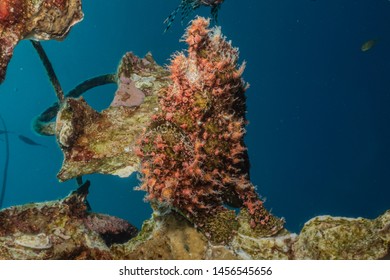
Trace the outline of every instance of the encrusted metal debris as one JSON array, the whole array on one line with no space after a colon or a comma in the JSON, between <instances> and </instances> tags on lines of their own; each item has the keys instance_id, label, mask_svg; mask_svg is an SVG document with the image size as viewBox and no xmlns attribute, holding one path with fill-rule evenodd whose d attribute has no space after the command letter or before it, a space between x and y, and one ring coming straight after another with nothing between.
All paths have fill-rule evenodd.
<instances>
[{"instance_id":1,"label":"encrusted metal debris","mask_svg":"<svg viewBox=\"0 0 390 280\"><path fill-rule=\"evenodd\" d=\"M147 55L143 58L139 58L128 52L123 58L119 66L117 77L118 89L115 94L114 100L110 107L99 113L92 108L81 98L68 98L65 102L57 115L56 128L56 134L57 140L64 154L63 166L58 174L58 178L63 181L83 175L94 173L111 174L126 177L138 170L140 160L135 150L138 139L151 120L151 116L159 110L157 92L169 82L167 71L155 63L151 55Z\"/></svg>"}]
</instances>

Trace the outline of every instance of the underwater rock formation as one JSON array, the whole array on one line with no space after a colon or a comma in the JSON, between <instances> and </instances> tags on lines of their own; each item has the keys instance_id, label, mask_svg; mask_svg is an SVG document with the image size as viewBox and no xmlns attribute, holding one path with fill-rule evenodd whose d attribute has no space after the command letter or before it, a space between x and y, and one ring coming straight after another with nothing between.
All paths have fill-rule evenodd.
<instances>
[{"instance_id":1,"label":"underwater rock formation","mask_svg":"<svg viewBox=\"0 0 390 280\"><path fill-rule=\"evenodd\" d=\"M376 219L372 220L361 218L352 219L352 218L324 216L318 216L306 222L299 236L298 240L293 247L296 259L379 259L384 257L389 254L390 236L390 210Z\"/></svg>"},{"instance_id":2,"label":"underwater rock formation","mask_svg":"<svg viewBox=\"0 0 390 280\"><path fill-rule=\"evenodd\" d=\"M268 259L381 259L390 257L390 210L373 220L323 216L316 217L307 222L299 235L291 233L284 229L273 236L262 237L250 227L247 217L241 217L248 214L243 211L238 215L237 228L228 244L221 245L210 242L207 237L179 213L170 210L163 212L155 211L150 219L145 221L140 232L127 222L119 218L86 211L85 196L74 193L62 200L11 207L0 211L0 259L80 259L155 260L159 259L172 260L184 260L188 259L199 260Z\"/></svg>"},{"instance_id":3,"label":"underwater rock formation","mask_svg":"<svg viewBox=\"0 0 390 280\"><path fill-rule=\"evenodd\" d=\"M152 218L144 222L141 232L137 237L124 244L117 244L112 246L111 250L116 259L148 260L164 259L167 260L184 260L188 259L195 260L240 259L240 256L227 246L211 244L205 236L199 231L186 219L181 215L172 211L170 214L161 215L154 213Z\"/></svg>"},{"instance_id":4,"label":"underwater rock formation","mask_svg":"<svg viewBox=\"0 0 390 280\"><path fill-rule=\"evenodd\" d=\"M384 214L373 220L359 218L355 219L326 216L316 217L307 222L299 235L291 233L284 229L273 236L264 237L255 232L247 222L245 211L238 216L238 227L232 238L230 243L224 246L211 243L187 221L174 212L160 215L155 212L152 218L145 222L138 236L123 244L115 244L110 249L117 259L261 259L275 260L284 259L365 259L377 259L388 258L390 254L390 209Z\"/></svg>"},{"instance_id":5,"label":"underwater rock formation","mask_svg":"<svg viewBox=\"0 0 390 280\"><path fill-rule=\"evenodd\" d=\"M24 39L41 40L47 40L51 39L62 40L68 33L71 27L83 19L83 14L81 8L81 0L1 0L0 5L0 84L4 79L8 63L12 56L14 48L20 40Z\"/></svg>"},{"instance_id":6,"label":"underwater rock formation","mask_svg":"<svg viewBox=\"0 0 390 280\"><path fill-rule=\"evenodd\" d=\"M153 259L182 259L205 260L222 260L245 259L293 259L292 244L296 241L297 235L284 230L272 237L262 237L255 235L247 222L247 219L239 219L237 226L237 230L228 244L217 244L211 242L187 220L181 215L173 211L162 215L155 211L152 218L146 221L137 237L124 244L116 244L111 247L112 253L119 259L144 259L148 260Z\"/></svg>"},{"instance_id":7,"label":"underwater rock formation","mask_svg":"<svg viewBox=\"0 0 390 280\"><path fill-rule=\"evenodd\" d=\"M114 243L124 242L135 236L138 230L127 222L121 219L99 214L86 212L85 198L86 194L80 194L76 192L62 200L19 206L14 206L0 211L0 259L113 259L109 247Z\"/></svg>"},{"instance_id":8,"label":"underwater rock formation","mask_svg":"<svg viewBox=\"0 0 390 280\"><path fill-rule=\"evenodd\" d=\"M62 106L57 116L56 127L56 134L57 140L64 154L63 166L57 176L62 181L77 177L82 175L94 173L111 174L126 177L138 170L140 158L135 154L137 140L141 136L144 129L151 122L151 117L158 109L157 92L168 83L168 72L160 66L156 64L151 55L147 54L144 58L139 58L128 52L122 59L118 69L117 78L118 88L111 106L100 113L96 111L87 104L82 97L77 99L68 98Z\"/></svg>"},{"instance_id":9,"label":"underwater rock formation","mask_svg":"<svg viewBox=\"0 0 390 280\"><path fill-rule=\"evenodd\" d=\"M231 233L237 229L234 222L235 212L226 208L225 204L235 207L242 207L248 210L251 227L261 229L264 235L276 234L283 226L283 221L271 215L265 208L249 178L249 162L244 140L246 118L245 90L247 86L241 78L245 65L238 66L238 51L222 36L219 28L208 29L209 21L203 18L196 18L190 25L185 36L185 40L189 47L187 57L182 52L173 57L170 67L172 84L159 92L160 110L152 116L153 120L140 141L140 149L142 184L139 189L147 191L147 199L161 204L168 205L180 212L204 231L207 236L214 241L225 243L229 241Z\"/></svg>"}]
</instances>

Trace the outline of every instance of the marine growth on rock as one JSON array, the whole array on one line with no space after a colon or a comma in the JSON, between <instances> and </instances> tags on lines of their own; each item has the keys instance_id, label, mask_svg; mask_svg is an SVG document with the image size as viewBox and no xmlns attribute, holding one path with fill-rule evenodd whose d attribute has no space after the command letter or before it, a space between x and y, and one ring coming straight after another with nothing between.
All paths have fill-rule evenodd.
<instances>
[{"instance_id":1,"label":"marine growth on rock","mask_svg":"<svg viewBox=\"0 0 390 280\"><path fill-rule=\"evenodd\" d=\"M34 40L46 40L53 39L60 40L64 39L73 25L79 22L83 19L83 13L81 9L81 0L0 0L0 85L5 77L7 66L12 57L14 48L20 40L28 38Z\"/></svg>"}]
</instances>

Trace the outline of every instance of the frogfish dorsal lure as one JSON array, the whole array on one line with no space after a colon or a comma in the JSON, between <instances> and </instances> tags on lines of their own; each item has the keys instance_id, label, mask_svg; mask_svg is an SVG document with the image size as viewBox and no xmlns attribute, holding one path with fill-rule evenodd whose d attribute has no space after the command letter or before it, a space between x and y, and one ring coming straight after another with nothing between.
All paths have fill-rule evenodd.
<instances>
[{"instance_id":1,"label":"frogfish dorsal lure","mask_svg":"<svg viewBox=\"0 0 390 280\"><path fill-rule=\"evenodd\" d=\"M202 6L207 6L211 8L211 14L215 22L216 21L217 21L218 16L218 12L222 3L225 1L223 0L181 0L181 2L178 7L174 10L164 22L166 24L166 28L164 32L168 31L171 26L173 23L178 13L181 12L181 21L183 21L189 16L191 12L197 9Z\"/></svg>"}]
</instances>

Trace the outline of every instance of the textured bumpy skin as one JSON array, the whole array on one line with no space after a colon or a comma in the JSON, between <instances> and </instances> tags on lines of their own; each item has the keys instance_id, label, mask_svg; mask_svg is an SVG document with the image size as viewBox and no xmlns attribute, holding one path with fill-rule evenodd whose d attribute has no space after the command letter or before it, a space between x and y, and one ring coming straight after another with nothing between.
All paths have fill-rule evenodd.
<instances>
[{"instance_id":1,"label":"textured bumpy skin","mask_svg":"<svg viewBox=\"0 0 390 280\"><path fill-rule=\"evenodd\" d=\"M250 223L253 228L259 227L268 228L271 235L282 227L283 222L270 215L265 209L249 179L249 162L244 140L246 120L245 115L246 108L244 92L247 87L241 77L245 65L237 66L238 50L225 40L218 28L208 29L209 21L203 18L197 18L191 24L185 36L188 47L188 57L181 52L173 57L170 67L172 84L160 92L160 112L153 116L153 122L141 140L138 153L141 158L143 183L139 188L148 192L147 199L172 207L185 215L209 236L216 236L216 229L212 225L219 227L221 220L232 221L233 211L226 208L224 204L246 208L250 215ZM234 231L234 223L224 231Z\"/></svg>"}]
</instances>

